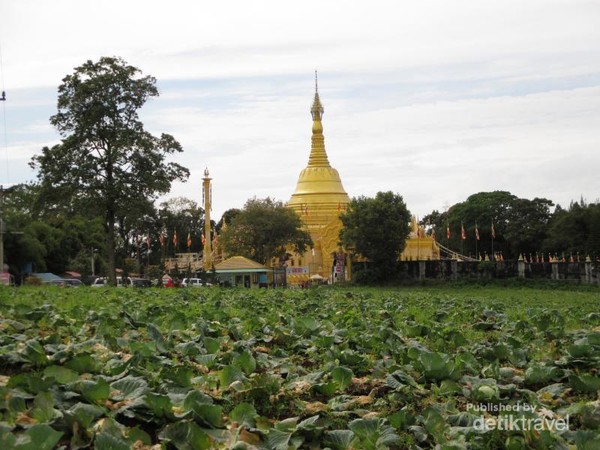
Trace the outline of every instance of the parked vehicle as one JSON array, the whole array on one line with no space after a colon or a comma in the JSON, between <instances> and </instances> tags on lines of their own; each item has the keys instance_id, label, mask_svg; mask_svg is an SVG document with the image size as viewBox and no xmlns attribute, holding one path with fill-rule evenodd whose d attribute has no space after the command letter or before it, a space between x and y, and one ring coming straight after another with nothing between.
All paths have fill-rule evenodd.
<instances>
[{"instance_id":1,"label":"parked vehicle","mask_svg":"<svg viewBox=\"0 0 600 450\"><path fill-rule=\"evenodd\" d=\"M14 286L14 277L8 272L0 272L0 285L13 286Z\"/></svg>"},{"instance_id":2,"label":"parked vehicle","mask_svg":"<svg viewBox=\"0 0 600 450\"><path fill-rule=\"evenodd\" d=\"M199 278L184 278L181 284L182 284L183 287L200 287L204 286L209 287L213 285Z\"/></svg>"},{"instance_id":3,"label":"parked vehicle","mask_svg":"<svg viewBox=\"0 0 600 450\"><path fill-rule=\"evenodd\" d=\"M44 284L51 285L52 285L64 287L79 287L83 286L83 284L80 280L76 279L60 279L56 280L52 280Z\"/></svg>"},{"instance_id":4,"label":"parked vehicle","mask_svg":"<svg viewBox=\"0 0 600 450\"><path fill-rule=\"evenodd\" d=\"M140 287L151 287L151 281L146 279L140 278L134 278L128 277L126 280L125 286ZM101 287L108 286L108 277L100 277L95 280L91 285L93 287ZM124 287L122 277L117 277L117 287Z\"/></svg>"},{"instance_id":5,"label":"parked vehicle","mask_svg":"<svg viewBox=\"0 0 600 450\"><path fill-rule=\"evenodd\" d=\"M132 287L139 288L151 287L152 285L151 281L147 279L139 278L133 278L132 277L131 282Z\"/></svg>"},{"instance_id":6,"label":"parked vehicle","mask_svg":"<svg viewBox=\"0 0 600 450\"><path fill-rule=\"evenodd\" d=\"M91 285L91 287L103 287L107 285L107 278L101 277L97 278L96 278Z\"/></svg>"}]
</instances>

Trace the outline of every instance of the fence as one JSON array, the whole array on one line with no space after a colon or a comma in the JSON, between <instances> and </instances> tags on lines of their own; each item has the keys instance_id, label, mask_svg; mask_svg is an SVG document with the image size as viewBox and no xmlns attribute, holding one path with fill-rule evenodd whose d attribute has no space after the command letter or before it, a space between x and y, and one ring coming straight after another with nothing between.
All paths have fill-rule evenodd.
<instances>
[{"instance_id":1,"label":"fence","mask_svg":"<svg viewBox=\"0 0 600 450\"><path fill-rule=\"evenodd\" d=\"M399 266L400 276L405 279L424 280L465 280L506 279L510 278L560 280L589 284L600 284L600 272L598 264L590 261L582 262L538 262L512 261L469 261L447 260L428 260L424 261L400 261Z\"/></svg>"}]
</instances>

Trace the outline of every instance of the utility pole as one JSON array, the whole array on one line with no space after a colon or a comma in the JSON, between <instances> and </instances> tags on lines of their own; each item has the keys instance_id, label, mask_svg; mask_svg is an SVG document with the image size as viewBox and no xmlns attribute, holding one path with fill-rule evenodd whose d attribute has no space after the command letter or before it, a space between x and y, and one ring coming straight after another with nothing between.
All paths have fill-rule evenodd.
<instances>
[{"instance_id":1,"label":"utility pole","mask_svg":"<svg viewBox=\"0 0 600 450\"><path fill-rule=\"evenodd\" d=\"M3 241L5 232L5 223L3 217L3 202L4 196L12 190L12 188L5 189L1 184L0 186L0 274L2 274L2 279L4 276L4 246Z\"/></svg>"},{"instance_id":2,"label":"utility pole","mask_svg":"<svg viewBox=\"0 0 600 450\"><path fill-rule=\"evenodd\" d=\"M2 211L3 199L5 192L9 193L10 189L4 189L2 185L0 185L0 282L3 282L5 270L4 269L4 246L3 242L5 230L5 224L3 218ZM6 101L6 95L5 91L2 91L0 101Z\"/></svg>"},{"instance_id":3,"label":"utility pole","mask_svg":"<svg viewBox=\"0 0 600 450\"><path fill-rule=\"evenodd\" d=\"M4 281L3 280L4 274L4 249L3 240L5 229L4 231L5 225L2 216L2 204L3 200L4 192L3 186L0 185L0 282ZM6 95L5 91L2 91L0 101L6 101Z\"/></svg>"}]
</instances>

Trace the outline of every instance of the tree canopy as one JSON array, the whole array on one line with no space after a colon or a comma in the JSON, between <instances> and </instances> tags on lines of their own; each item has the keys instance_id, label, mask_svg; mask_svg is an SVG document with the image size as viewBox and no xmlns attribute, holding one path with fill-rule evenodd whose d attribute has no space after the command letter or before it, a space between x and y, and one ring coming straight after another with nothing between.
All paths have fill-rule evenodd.
<instances>
[{"instance_id":1,"label":"tree canopy","mask_svg":"<svg viewBox=\"0 0 600 450\"><path fill-rule=\"evenodd\" d=\"M202 252L202 236L204 228L204 209L199 206L197 202L184 197L177 197L161 203L158 212L159 218L160 233L166 237L165 246L166 254L171 254L188 250L194 252ZM191 245L188 247L187 237L189 236ZM172 239L176 236L177 240Z\"/></svg>"},{"instance_id":2,"label":"tree canopy","mask_svg":"<svg viewBox=\"0 0 600 450\"><path fill-rule=\"evenodd\" d=\"M444 214L435 211L422 219L422 223L434 228L438 242L468 256L478 257L485 254L500 252L507 258L517 257L522 253L534 253L540 250L546 235L547 227L552 215L550 209L555 204L546 198L522 199L506 191L494 191L477 193L470 196L463 202L453 205ZM465 231L465 240L462 235L462 227ZM492 223L494 228L494 236L492 240ZM446 235L449 228L450 238Z\"/></svg>"},{"instance_id":3,"label":"tree canopy","mask_svg":"<svg viewBox=\"0 0 600 450\"><path fill-rule=\"evenodd\" d=\"M370 275L374 281L384 281L393 277L396 273L398 259L404 248L410 229L410 214L401 196L389 191L387 192L378 192L374 198L360 197L352 199L346 211L340 216L343 226L340 232L340 240L346 248L361 255L369 260Z\"/></svg>"},{"instance_id":4,"label":"tree canopy","mask_svg":"<svg viewBox=\"0 0 600 450\"><path fill-rule=\"evenodd\" d=\"M294 210L288 208L280 201L276 201L270 198L262 199L253 198L247 201L244 207L239 213L231 214L231 220L221 232L220 241L225 251L229 254L245 256L263 264L273 257L284 257L288 246L298 253L304 253L308 247L312 245L311 237L302 227L301 219Z\"/></svg>"},{"instance_id":5,"label":"tree canopy","mask_svg":"<svg viewBox=\"0 0 600 450\"><path fill-rule=\"evenodd\" d=\"M41 154L34 156L31 163L38 171L38 177L46 197L60 203L66 203L74 206L92 208L102 214L106 235L106 246L109 278L115 284L115 223L135 206L142 207L159 195L169 192L172 181L179 180L185 181L189 175L188 169L168 160L168 156L182 151L182 147L173 136L166 134L156 137L146 131L138 115L138 111L150 98L159 96L155 78L141 75L141 71L119 58L103 57L97 62L88 61L75 69L74 73L65 77L58 89L58 111L50 120L62 137L61 143L50 148L44 147Z\"/></svg>"},{"instance_id":6,"label":"tree canopy","mask_svg":"<svg viewBox=\"0 0 600 450\"><path fill-rule=\"evenodd\" d=\"M583 257L590 256L596 259L600 256L600 203L592 204L587 204L583 201L571 203L568 209L557 207L547 230L547 237L544 241L542 251L549 253L554 253L560 255L573 255L578 254Z\"/></svg>"},{"instance_id":7,"label":"tree canopy","mask_svg":"<svg viewBox=\"0 0 600 450\"><path fill-rule=\"evenodd\" d=\"M78 214L66 215L49 214L44 208L38 209L39 186L32 184L16 185L6 198L3 210L3 215L6 222L8 233L4 236L7 259L10 263L10 271L20 281L24 274L32 271L62 273L70 269L85 274L91 273L91 259L93 250L103 250L105 234L100 220ZM103 260L98 260L97 269L102 268Z\"/></svg>"}]
</instances>

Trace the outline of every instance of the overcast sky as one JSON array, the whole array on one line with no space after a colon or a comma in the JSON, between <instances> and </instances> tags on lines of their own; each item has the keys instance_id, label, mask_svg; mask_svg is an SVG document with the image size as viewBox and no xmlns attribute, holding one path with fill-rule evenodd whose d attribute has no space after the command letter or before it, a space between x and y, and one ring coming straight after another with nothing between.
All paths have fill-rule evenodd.
<instances>
[{"instance_id":1,"label":"overcast sky","mask_svg":"<svg viewBox=\"0 0 600 450\"><path fill-rule=\"evenodd\" d=\"M331 164L339 171L344 187L351 197L391 190L402 195L410 211L420 217L436 209L441 211L479 191L506 190L522 198L546 197L563 206L582 197L591 202L600 199L600 0L548 0L276 1L106 0L94 2L77 0L1 0L0 5L1 86L8 98L0 106L0 185L32 181L36 175L27 165L33 154L60 141L48 119L56 110L57 88L62 78L88 59L97 60L102 56L118 56L156 78L161 96L150 101L141 111L142 120L152 134L171 133L185 148L176 160L192 171L188 182L174 184L171 196L186 196L200 203L203 171L207 166L213 179L213 218L255 196L289 201L299 174L308 162L312 122L309 112L314 93L314 69L319 71L319 92L325 111L323 122L326 147Z\"/></svg>"}]
</instances>

